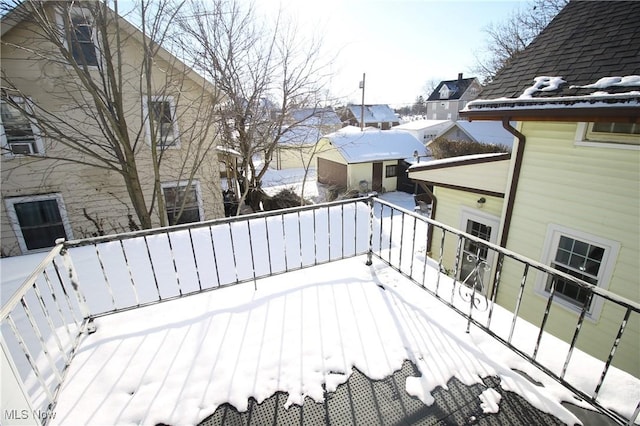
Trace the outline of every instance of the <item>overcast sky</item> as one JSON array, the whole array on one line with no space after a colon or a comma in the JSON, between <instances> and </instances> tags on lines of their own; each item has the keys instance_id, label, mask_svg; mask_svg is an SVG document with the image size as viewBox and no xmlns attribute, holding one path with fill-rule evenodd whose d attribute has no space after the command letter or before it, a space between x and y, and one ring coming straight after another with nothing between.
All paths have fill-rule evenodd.
<instances>
[{"instance_id":1,"label":"overcast sky","mask_svg":"<svg viewBox=\"0 0 640 426\"><path fill-rule=\"evenodd\" d=\"M362 74L366 72L365 103L385 103L397 107L413 103L418 95L422 93L426 82L433 79L438 81L457 78L458 73L463 72L465 77L473 76L471 71L475 64L474 53L482 54L485 44L486 36L483 29L492 22L504 22L518 7L526 7L527 1L485 0L468 1L446 0L313 0L309 1L289 0L256 0L259 6L276 11L281 3L286 13L297 17L305 30L322 31L326 50L338 54L333 71L332 94L345 102L360 103L362 93L359 86Z\"/></svg>"}]
</instances>

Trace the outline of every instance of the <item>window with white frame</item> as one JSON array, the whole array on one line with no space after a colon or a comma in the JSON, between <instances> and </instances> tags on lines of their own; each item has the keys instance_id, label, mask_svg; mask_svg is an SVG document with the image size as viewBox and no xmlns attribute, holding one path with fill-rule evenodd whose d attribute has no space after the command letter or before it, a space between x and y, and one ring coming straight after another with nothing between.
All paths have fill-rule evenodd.
<instances>
[{"instance_id":1,"label":"window with white frame","mask_svg":"<svg viewBox=\"0 0 640 426\"><path fill-rule=\"evenodd\" d=\"M636 123L599 122L597 123L578 123L578 127L576 137L576 144L590 146L608 146L613 148L640 149L640 124Z\"/></svg>"},{"instance_id":2,"label":"window with white frame","mask_svg":"<svg viewBox=\"0 0 640 426\"><path fill-rule=\"evenodd\" d=\"M74 61L79 65L84 65L94 67L99 65L99 60L97 31L95 23L95 18L89 7L70 6L69 8L63 7L58 11L57 19L61 28L64 32L63 40L65 47L69 50Z\"/></svg>"},{"instance_id":3,"label":"window with white frame","mask_svg":"<svg viewBox=\"0 0 640 426\"><path fill-rule=\"evenodd\" d=\"M8 154L9 156L20 155L44 154L44 145L39 130L31 118L27 114L32 110L25 99L13 97L9 100L4 98L0 103L0 136L3 154Z\"/></svg>"},{"instance_id":4,"label":"window with white frame","mask_svg":"<svg viewBox=\"0 0 640 426\"><path fill-rule=\"evenodd\" d=\"M477 271L481 276L483 287L476 289L479 291L486 292L489 281L489 272L495 253L486 246L471 240L465 238L460 263L460 279L470 284L473 277L472 275L478 263L485 263L489 268L482 268ZM492 243L496 243L499 224L499 218L495 216L472 209L466 208L461 209L461 227L466 233Z\"/></svg>"},{"instance_id":5,"label":"window with white frame","mask_svg":"<svg viewBox=\"0 0 640 426\"><path fill-rule=\"evenodd\" d=\"M177 182L163 183L162 186L165 204L169 225L175 225L203 221L203 213L199 182L195 181L188 185L188 182Z\"/></svg>"},{"instance_id":6,"label":"window with white frame","mask_svg":"<svg viewBox=\"0 0 640 426\"><path fill-rule=\"evenodd\" d=\"M619 248L620 243L555 225L551 225L548 231L545 246L545 255L543 262L557 270L573 276L595 286L607 288L609 279L613 269ZM589 290L561 277L555 277L555 293L554 299L563 305L576 310L581 310L588 301ZM539 278L538 290L549 295L554 279L551 275ZM597 317L601 309L602 298L594 298L586 310L591 317Z\"/></svg>"},{"instance_id":7,"label":"window with white frame","mask_svg":"<svg viewBox=\"0 0 640 426\"><path fill-rule=\"evenodd\" d=\"M179 146L178 129L176 118L175 107L173 97L152 96L150 101L147 97L144 100L146 120L147 141L151 144L155 139L157 146L163 148Z\"/></svg>"},{"instance_id":8,"label":"window with white frame","mask_svg":"<svg viewBox=\"0 0 640 426\"><path fill-rule=\"evenodd\" d=\"M23 253L44 249L55 245L55 240L59 238L72 239L73 237L61 194L54 193L42 195L11 197L4 199L8 216L17 238L21 249Z\"/></svg>"}]
</instances>

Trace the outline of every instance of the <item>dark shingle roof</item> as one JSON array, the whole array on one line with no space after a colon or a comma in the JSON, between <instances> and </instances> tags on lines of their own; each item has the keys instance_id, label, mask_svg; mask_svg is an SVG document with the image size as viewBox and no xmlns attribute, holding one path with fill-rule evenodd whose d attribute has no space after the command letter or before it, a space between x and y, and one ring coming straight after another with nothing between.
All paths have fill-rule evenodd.
<instances>
[{"instance_id":1,"label":"dark shingle roof","mask_svg":"<svg viewBox=\"0 0 640 426\"><path fill-rule=\"evenodd\" d=\"M427 100L427 101L431 101L440 100L440 91L443 85L447 85L448 89L454 92L446 100L454 100L459 99L466 91L475 79L476 78L463 78L460 79L441 81L439 85L436 87Z\"/></svg>"},{"instance_id":2,"label":"dark shingle roof","mask_svg":"<svg viewBox=\"0 0 640 426\"><path fill-rule=\"evenodd\" d=\"M570 88L571 84L577 86L591 84L604 77L638 75L640 70L640 1L577 1L573 0L565 7L528 47L497 75L493 81L480 94L481 99L493 99L502 97L515 98L522 94L525 89L532 86L534 78L538 76L560 76L568 83L561 85L560 90L536 93L534 97L551 96L584 95L594 90ZM630 91L629 87L622 87L617 91ZM608 90L611 94L615 90Z\"/></svg>"}]
</instances>

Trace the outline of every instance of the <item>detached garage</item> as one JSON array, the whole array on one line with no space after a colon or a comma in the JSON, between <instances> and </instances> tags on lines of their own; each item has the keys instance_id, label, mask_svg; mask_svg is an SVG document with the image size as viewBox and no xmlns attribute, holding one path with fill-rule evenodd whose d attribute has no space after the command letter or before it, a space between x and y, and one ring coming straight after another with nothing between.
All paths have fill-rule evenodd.
<instances>
[{"instance_id":1,"label":"detached garage","mask_svg":"<svg viewBox=\"0 0 640 426\"><path fill-rule=\"evenodd\" d=\"M373 128L365 128L364 132L359 127L349 126L325 136L320 139L316 150L318 182L348 189L360 189L360 182L366 181L369 189L376 191L393 191L398 189L398 181L406 171L407 163L413 161L415 151L423 159L427 154L427 148L408 132L397 130L381 130Z\"/></svg>"}]
</instances>

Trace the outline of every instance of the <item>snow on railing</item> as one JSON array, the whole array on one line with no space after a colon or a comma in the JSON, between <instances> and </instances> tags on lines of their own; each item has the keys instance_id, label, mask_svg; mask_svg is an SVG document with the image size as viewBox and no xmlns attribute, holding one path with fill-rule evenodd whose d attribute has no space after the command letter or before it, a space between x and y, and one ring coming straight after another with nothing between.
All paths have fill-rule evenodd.
<instances>
[{"instance_id":1,"label":"snow on railing","mask_svg":"<svg viewBox=\"0 0 640 426\"><path fill-rule=\"evenodd\" d=\"M64 378L64 374L72 359L82 333L87 331L89 312L75 276L74 269L62 243L59 242L4 305L0 313L2 336L2 352L7 361L2 372L3 392L8 385L13 398L19 399L13 402L21 407L4 407L3 420L7 421L34 418L45 423L52 412L58 390ZM2 399L9 402L9 395L4 394Z\"/></svg>"},{"instance_id":2,"label":"snow on railing","mask_svg":"<svg viewBox=\"0 0 640 426\"><path fill-rule=\"evenodd\" d=\"M65 373L83 333L92 332L92 320L97 317L244 282L257 283L257 279L359 255L367 254L367 264L374 255L468 319L467 332L473 323L618 421L623 421L619 415L610 411L598 398L631 316L636 320L640 310L638 304L483 240L381 200L369 197L224 219L60 243L49 254L2 309L2 348L14 362L18 387L22 386L34 412L46 413L38 418L45 423ZM590 317L589 307L597 297L622 313L616 336L610 336L612 344L608 354L591 369L588 380L574 365L585 366L585 354L576 348L585 320ZM559 309L553 304L558 279L578 285L589 293L573 327L567 323L564 332L572 337L564 355L556 353L558 340L545 331L553 329L547 319ZM538 327L517 316L530 297L530 288L540 273L550 284L550 293ZM496 304L498 291L505 282L516 282L516 294L511 301L498 300L512 305L509 311ZM439 248L433 258L429 256L427 242L431 233ZM447 264L445 250L455 252L454 260Z\"/></svg>"},{"instance_id":3,"label":"snow on railing","mask_svg":"<svg viewBox=\"0 0 640 426\"><path fill-rule=\"evenodd\" d=\"M543 371L620 423L634 423L640 412L640 400L629 418L612 411L599 398L603 385L615 386L615 380L607 381L615 355L620 357L624 333L632 318L637 323L640 318L640 305L594 285L481 239L379 199L372 201L376 217L389 217L388 221L372 222L372 234L379 236L378 244L371 253L407 277L467 319L467 333L472 323L482 329ZM618 322L610 329L616 329L612 335L600 335L602 346L599 360L576 348L587 323L593 333L597 323L593 317L593 307L596 303L605 304L610 313L607 322L613 322L617 314ZM573 284L586 293L582 306L560 307L553 302L561 297L557 287L559 282ZM632 331L624 344L628 365L637 362L637 348ZM546 283L547 297L543 312L532 312L532 306L540 306L540 291L533 289L539 282ZM427 256L428 226L434 235L439 234L435 256ZM575 318L575 322L552 323L548 320L554 315L565 318L568 310L576 313L568 317ZM539 317L539 325L531 324L520 317L520 310L526 305L530 317ZM447 263L445 252L455 252L454 260ZM553 335L567 336L568 343L560 342ZM496 301L502 287L507 295ZM416 251L416 246L421 240L425 243ZM628 374L616 368L614 374ZM404 235L414 235L408 242ZM558 346L567 352L557 353ZM505 282L516 285L507 286Z\"/></svg>"}]
</instances>

